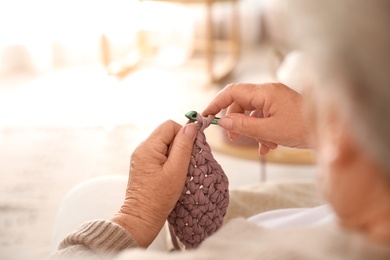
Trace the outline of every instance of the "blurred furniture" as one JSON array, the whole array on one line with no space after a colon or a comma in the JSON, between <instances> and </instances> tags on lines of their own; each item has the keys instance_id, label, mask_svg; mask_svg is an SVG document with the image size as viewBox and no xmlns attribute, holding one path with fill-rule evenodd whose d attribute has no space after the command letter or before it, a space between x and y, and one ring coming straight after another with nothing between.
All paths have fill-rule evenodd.
<instances>
[{"instance_id":1,"label":"blurred furniture","mask_svg":"<svg viewBox=\"0 0 390 260\"><path fill-rule=\"evenodd\" d=\"M222 80L230 74L238 61L240 49L239 30L239 15L238 4L239 0L149 0L149 1L174 3L187 5L196 4L205 6L206 13L205 30L206 36L204 40L196 41L195 48L205 52L206 70L209 81L214 83ZM104 34L101 38L101 54L103 64L109 72L109 73L117 76L121 76L125 75L135 68L141 60L144 53L147 40L146 32L141 30L137 36L140 56L132 54L124 59L123 61L115 63L111 58L109 41ZM213 19L213 8L216 3L223 3L225 2L231 4L230 31L228 39L224 40L215 38L214 29L215 25ZM216 55L227 56L226 58L216 63ZM141 3L148 0L140 0Z\"/></svg>"},{"instance_id":2,"label":"blurred furniture","mask_svg":"<svg viewBox=\"0 0 390 260\"><path fill-rule=\"evenodd\" d=\"M141 61L141 57L138 50L134 50L124 57L120 59L114 59L112 56L109 39L108 39L107 35L103 34L100 38L101 61L108 74L115 76L119 78L123 78L136 68Z\"/></svg>"}]
</instances>

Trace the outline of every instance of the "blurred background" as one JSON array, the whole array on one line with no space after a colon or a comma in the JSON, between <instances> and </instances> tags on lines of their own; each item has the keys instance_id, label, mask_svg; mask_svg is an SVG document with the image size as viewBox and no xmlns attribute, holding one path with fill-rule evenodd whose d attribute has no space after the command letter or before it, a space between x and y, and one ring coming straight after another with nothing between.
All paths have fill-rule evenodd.
<instances>
[{"instance_id":1,"label":"blurred background","mask_svg":"<svg viewBox=\"0 0 390 260\"><path fill-rule=\"evenodd\" d=\"M40 125L45 124L76 124L77 118L82 126L89 122L93 124L115 125L119 123L128 123L130 108L119 113L112 113L116 106L134 104L138 109L141 99L143 112L133 113L131 121L141 123L150 119L149 112L157 107L164 110L176 103L188 103L184 96L170 92L166 85L174 85L177 76L185 78L185 72L195 75L179 89L191 94L190 85L195 85L197 89L203 89L208 82L206 57L200 57L202 39L207 38L208 30L214 31L212 37L224 46L214 45L216 56L231 43L223 40L235 38L234 53L258 44L262 40L261 19L260 11L264 1L247 0L237 1L215 1L209 9L205 1L138 1L133 0L97 1L60 1L41 0L33 1L17 0L12 2L0 1L0 66L1 92L6 95L28 82L29 87L25 88L14 101L8 95L2 104L8 106L1 109L2 124ZM131 101L132 95L112 97L119 92L118 88L141 92L147 92L149 100L138 97ZM175 100L175 102L164 102L164 107L160 104L152 105L157 97L161 100ZM207 22L208 10L212 9L212 22ZM231 27L236 27L236 35L230 35ZM99 112L95 109L100 110L97 117L89 112ZM170 72L176 72L173 78L169 78ZM234 66L239 61L235 56ZM207 48L205 39L203 49ZM192 108L201 109L200 105ZM196 90L192 97L196 97ZM104 100L97 100L99 96ZM77 114L70 116L70 112Z\"/></svg>"},{"instance_id":2,"label":"blurred background","mask_svg":"<svg viewBox=\"0 0 390 260\"><path fill-rule=\"evenodd\" d=\"M56 212L66 192L77 183L94 177L112 175L128 175L129 156L135 148L161 122L172 119L182 124L186 123L185 113L191 110L202 111L215 94L227 84L233 82L261 83L271 81L279 81L299 89L297 56L276 40L284 33L279 26L270 0L174 0L145 1L135 0L20 0L6 1L0 0L0 253L1 259L41 258L47 256ZM215 156L229 176L231 189L255 182L294 179L314 179L313 152L279 148L264 159L257 155L257 143L250 139L243 138L231 143L219 127L211 126L206 133Z\"/></svg>"}]
</instances>

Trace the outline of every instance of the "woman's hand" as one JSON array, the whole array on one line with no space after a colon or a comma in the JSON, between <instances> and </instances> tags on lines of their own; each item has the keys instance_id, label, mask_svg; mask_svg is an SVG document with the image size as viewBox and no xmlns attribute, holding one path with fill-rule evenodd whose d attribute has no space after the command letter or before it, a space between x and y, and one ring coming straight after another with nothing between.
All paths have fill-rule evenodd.
<instances>
[{"instance_id":1,"label":"woman's hand","mask_svg":"<svg viewBox=\"0 0 390 260\"><path fill-rule=\"evenodd\" d=\"M158 234L165 222L169 214L173 209L182 192L188 168L190 161L191 153L197 131L196 126L191 124L183 127L172 121L167 121L161 125L141 144L137 148L132 155L131 159L130 172L125 201L119 212L113 217L112 221L124 227L133 237L140 247L148 247Z\"/></svg>"},{"instance_id":2,"label":"woman's hand","mask_svg":"<svg viewBox=\"0 0 390 260\"><path fill-rule=\"evenodd\" d=\"M227 108L226 116L219 120L219 125L229 132L230 139L234 139L241 135L249 136L256 139L259 143L261 156L267 154L270 149L274 149L279 145L301 148L308 148L307 135L308 137L307 129L303 120L301 95L282 84L270 84L231 84L224 88L211 102L202 114L206 116L211 114L215 115L223 109ZM250 115L246 115L244 111L250 111Z\"/></svg>"}]
</instances>

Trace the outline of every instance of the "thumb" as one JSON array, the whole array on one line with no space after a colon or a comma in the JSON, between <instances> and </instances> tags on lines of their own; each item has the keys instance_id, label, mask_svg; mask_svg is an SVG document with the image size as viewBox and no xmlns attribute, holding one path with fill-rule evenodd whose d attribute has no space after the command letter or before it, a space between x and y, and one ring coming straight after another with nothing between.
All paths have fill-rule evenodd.
<instances>
[{"instance_id":1,"label":"thumb","mask_svg":"<svg viewBox=\"0 0 390 260\"><path fill-rule=\"evenodd\" d=\"M170 150L167 161L164 165L166 172L178 174L187 173L188 167L190 162L192 150L194 143L195 138L197 134L198 130L195 124L188 124L183 127L176 135Z\"/></svg>"},{"instance_id":2,"label":"thumb","mask_svg":"<svg viewBox=\"0 0 390 260\"><path fill-rule=\"evenodd\" d=\"M275 128L273 126L273 119L268 117L266 118L260 118L247 115L239 113L232 113L220 119L218 123L221 127L230 132L254 138L272 142L273 140Z\"/></svg>"}]
</instances>

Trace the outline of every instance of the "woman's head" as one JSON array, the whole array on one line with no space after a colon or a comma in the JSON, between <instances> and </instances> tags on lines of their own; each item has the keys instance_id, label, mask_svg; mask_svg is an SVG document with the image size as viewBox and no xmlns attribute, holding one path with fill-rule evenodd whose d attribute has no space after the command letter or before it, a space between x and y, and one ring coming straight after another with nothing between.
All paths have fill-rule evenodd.
<instances>
[{"instance_id":1,"label":"woman's head","mask_svg":"<svg viewBox=\"0 0 390 260\"><path fill-rule=\"evenodd\" d=\"M284 1L284 9L288 23L288 37L290 44L305 53L310 63L313 87L318 95L332 103L333 109L348 122L357 142L366 149L385 167L390 170L390 108L390 35L389 31L390 19L390 1L384 0L342 0L315 1L307 0Z\"/></svg>"},{"instance_id":2,"label":"woman's head","mask_svg":"<svg viewBox=\"0 0 390 260\"><path fill-rule=\"evenodd\" d=\"M390 184L390 37L389 29L390 21L390 0L342 0L315 1L309 0L277 1L284 21L287 42L295 49L299 50L304 54L307 70L304 75L308 96L308 113L313 128L314 138L318 152L318 161L320 165L322 182L327 196L340 215L348 214L351 208L361 206L367 193L374 193L370 188L385 183Z\"/></svg>"}]
</instances>

